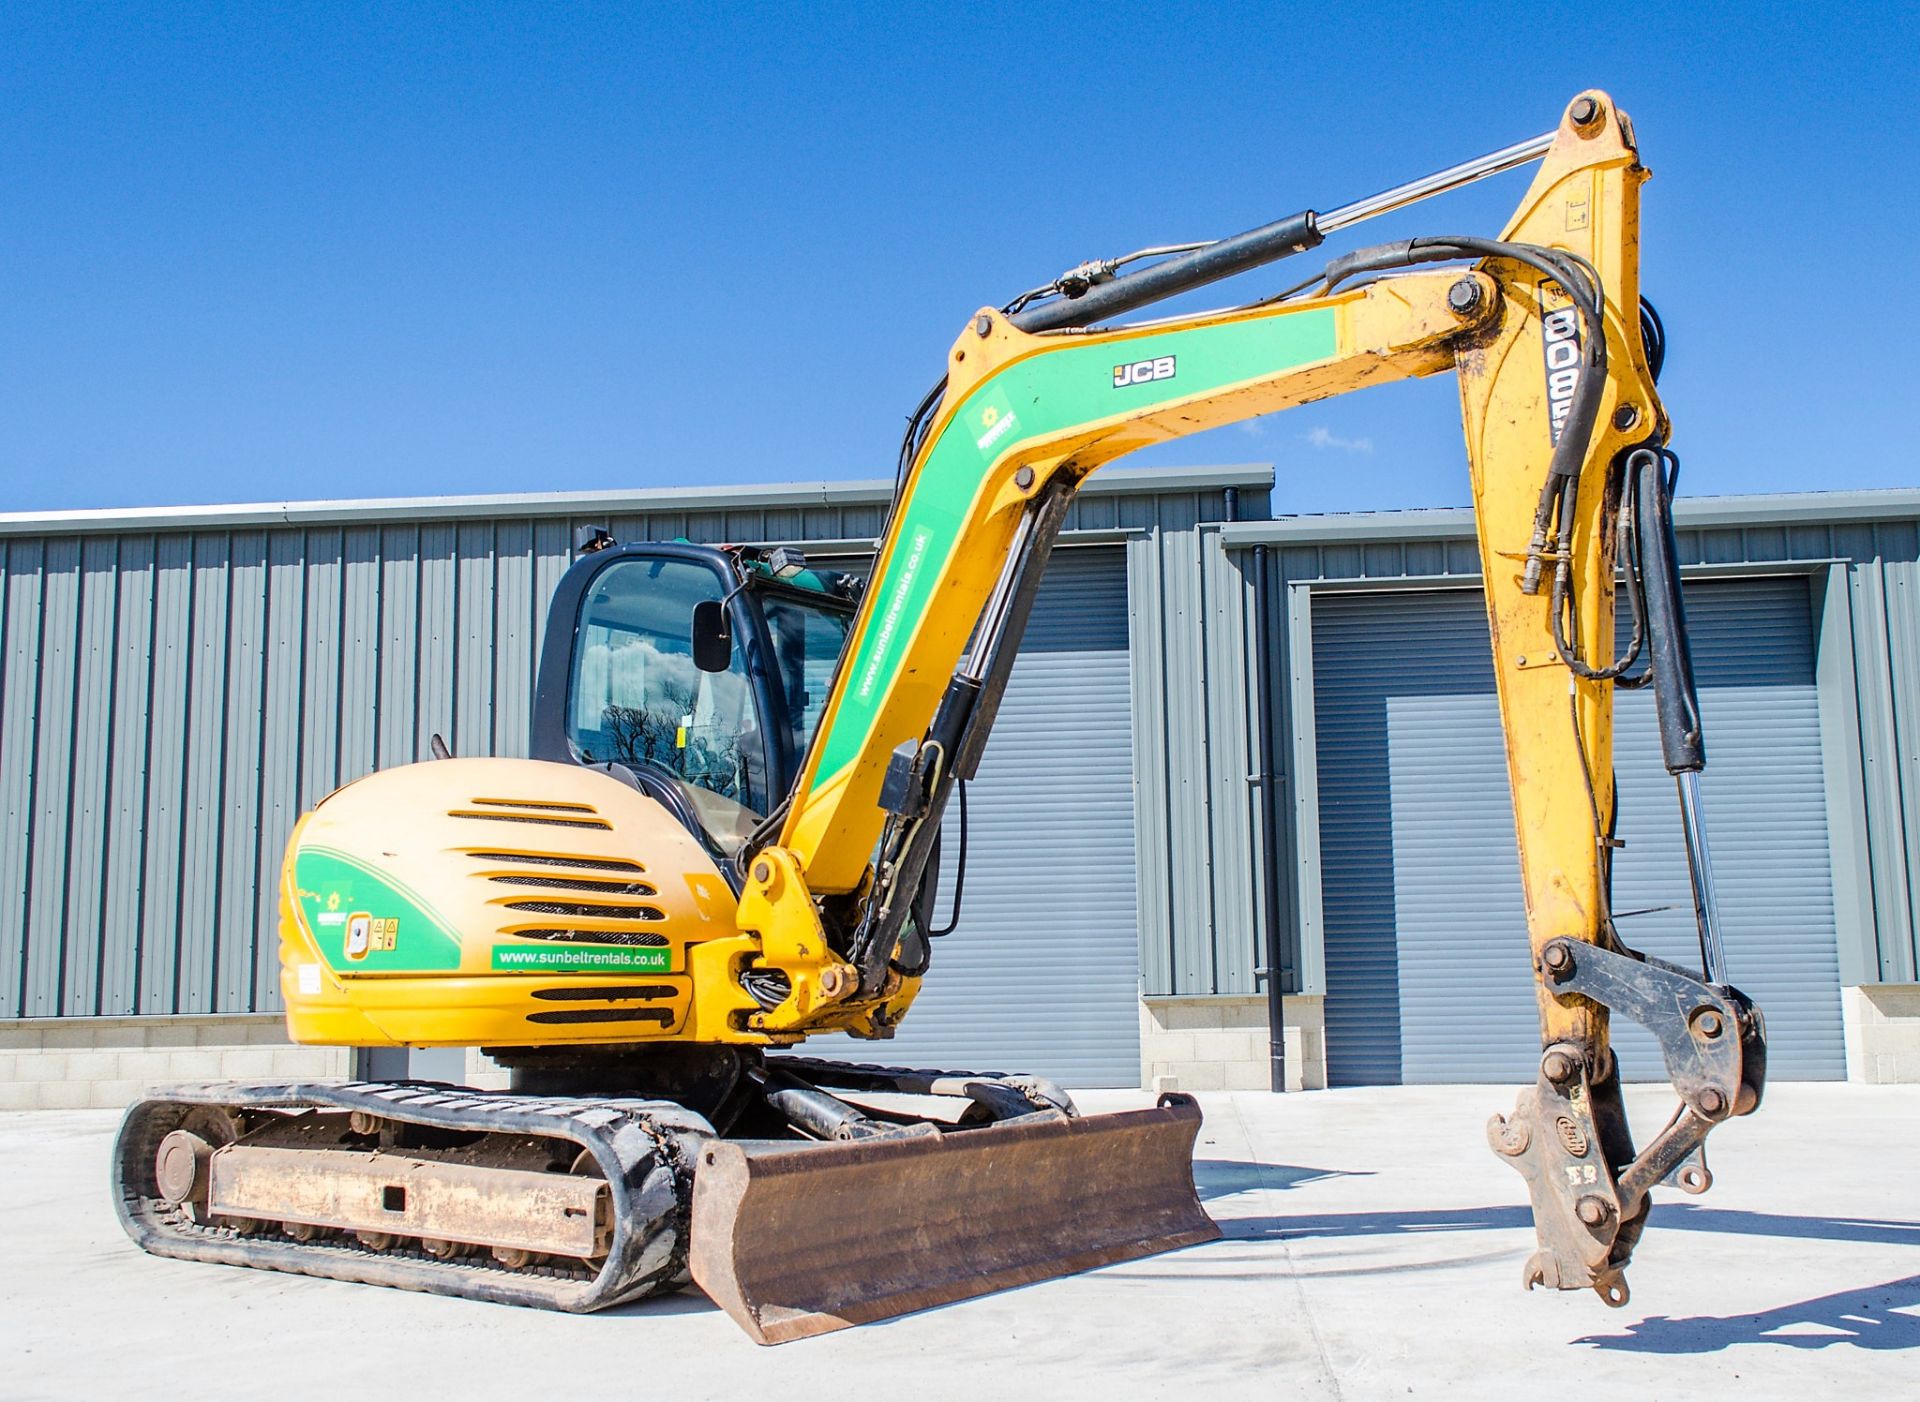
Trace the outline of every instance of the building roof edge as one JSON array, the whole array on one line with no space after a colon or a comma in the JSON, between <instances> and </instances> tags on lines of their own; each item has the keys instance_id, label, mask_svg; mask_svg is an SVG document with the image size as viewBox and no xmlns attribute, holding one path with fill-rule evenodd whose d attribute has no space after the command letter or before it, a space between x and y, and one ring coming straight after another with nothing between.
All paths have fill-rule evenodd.
<instances>
[{"instance_id":1,"label":"building roof edge","mask_svg":"<svg viewBox=\"0 0 1920 1402\"><path fill-rule=\"evenodd\" d=\"M1675 523L1680 529L1807 524L1920 518L1920 489L1884 489L1819 492L1682 497L1675 501ZM1282 516L1270 520L1223 523L1218 527L1223 543L1235 547L1262 544L1303 544L1353 541L1469 537L1475 533L1471 508L1429 508L1410 510Z\"/></svg>"},{"instance_id":2,"label":"building roof edge","mask_svg":"<svg viewBox=\"0 0 1920 1402\"><path fill-rule=\"evenodd\" d=\"M893 494L890 478L707 487L317 501L301 501L0 513L0 536L51 535L297 525L324 525L387 520L458 520L740 510L818 506L884 504ZM1111 468L1091 477L1082 491L1092 495L1150 495L1201 490L1271 489L1274 473L1270 463L1159 468Z\"/></svg>"}]
</instances>

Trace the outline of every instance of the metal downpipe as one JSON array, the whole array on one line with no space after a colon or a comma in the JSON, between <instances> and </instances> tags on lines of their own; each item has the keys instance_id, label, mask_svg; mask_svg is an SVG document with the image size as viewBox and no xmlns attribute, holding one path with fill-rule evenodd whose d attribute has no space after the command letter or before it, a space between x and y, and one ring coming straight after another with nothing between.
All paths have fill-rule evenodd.
<instances>
[{"instance_id":1,"label":"metal downpipe","mask_svg":"<svg viewBox=\"0 0 1920 1402\"><path fill-rule=\"evenodd\" d=\"M1269 1025L1271 1091L1286 1092L1284 996L1285 940L1282 929L1276 832L1277 814L1273 712L1268 681L1268 663L1272 654L1268 584L1268 546L1259 543L1253 547L1257 727L1261 757L1259 769L1252 777L1257 788L1261 825L1261 896L1265 942L1266 984Z\"/></svg>"}]
</instances>

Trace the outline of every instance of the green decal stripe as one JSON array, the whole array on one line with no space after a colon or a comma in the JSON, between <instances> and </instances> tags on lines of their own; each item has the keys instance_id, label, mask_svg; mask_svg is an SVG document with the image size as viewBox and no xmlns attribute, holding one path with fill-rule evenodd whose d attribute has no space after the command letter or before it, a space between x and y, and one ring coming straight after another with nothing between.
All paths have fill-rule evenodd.
<instances>
[{"instance_id":1,"label":"green decal stripe","mask_svg":"<svg viewBox=\"0 0 1920 1402\"><path fill-rule=\"evenodd\" d=\"M294 879L304 920L324 958L335 971L344 974L380 972L422 972L454 970L460 968L462 949L458 936L406 885L342 851L316 846L303 846L296 855ZM350 957L346 949L353 915L362 914L379 921L392 921L392 949L369 946L361 957Z\"/></svg>"},{"instance_id":2,"label":"green decal stripe","mask_svg":"<svg viewBox=\"0 0 1920 1402\"><path fill-rule=\"evenodd\" d=\"M1337 343L1336 312L1327 308L1270 318L1184 329L1045 352L1017 363L978 386L944 427L914 482L891 556L868 590L873 602L856 647L847 685L820 745L812 786L816 791L856 761L876 724L878 710L957 542L959 532L989 465L1023 443L1137 408L1191 398L1334 357ZM1177 359L1174 378L1115 389L1112 373L1118 358L1128 363L1171 355Z\"/></svg>"},{"instance_id":3,"label":"green decal stripe","mask_svg":"<svg viewBox=\"0 0 1920 1402\"><path fill-rule=\"evenodd\" d=\"M576 945L496 947L492 953L492 967L494 971L532 973L573 972L604 973L642 972L665 973L673 971L673 951L664 947Z\"/></svg>"}]
</instances>

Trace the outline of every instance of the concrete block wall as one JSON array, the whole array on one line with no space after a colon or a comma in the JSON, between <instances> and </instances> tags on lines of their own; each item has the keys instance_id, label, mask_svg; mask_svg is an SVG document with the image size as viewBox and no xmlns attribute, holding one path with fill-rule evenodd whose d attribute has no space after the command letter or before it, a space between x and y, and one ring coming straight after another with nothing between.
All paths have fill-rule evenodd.
<instances>
[{"instance_id":1,"label":"concrete block wall","mask_svg":"<svg viewBox=\"0 0 1920 1402\"><path fill-rule=\"evenodd\" d=\"M1263 996L1148 997L1141 1002L1142 1085L1157 1091L1270 1090L1268 1008ZM1290 997L1286 1001L1285 1049L1288 1090L1319 1089L1326 1086L1323 1000L1318 997Z\"/></svg>"},{"instance_id":2,"label":"concrete block wall","mask_svg":"<svg viewBox=\"0 0 1920 1402\"><path fill-rule=\"evenodd\" d=\"M179 1081L348 1075L351 1049L295 1046L287 1040L284 1019L277 1015L262 1016L0 1019L0 1110L123 1107L153 1085Z\"/></svg>"},{"instance_id":3,"label":"concrete block wall","mask_svg":"<svg viewBox=\"0 0 1920 1402\"><path fill-rule=\"evenodd\" d=\"M1920 1083L1920 984L1882 984L1844 987L1841 992L1848 1081L1867 1084Z\"/></svg>"},{"instance_id":4,"label":"concrete block wall","mask_svg":"<svg viewBox=\"0 0 1920 1402\"><path fill-rule=\"evenodd\" d=\"M510 1071L488 1057L479 1047L467 1048L465 1083L477 1089L495 1091L503 1091L510 1088Z\"/></svg>"}]
</instances>

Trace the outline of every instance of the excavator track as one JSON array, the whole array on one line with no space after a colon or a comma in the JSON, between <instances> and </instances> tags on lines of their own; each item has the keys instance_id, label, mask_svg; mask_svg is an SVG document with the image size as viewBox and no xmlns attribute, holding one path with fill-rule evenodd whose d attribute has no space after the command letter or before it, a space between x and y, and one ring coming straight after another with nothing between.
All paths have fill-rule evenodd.
<instances>
[{"instance_id":1,"label":"excavator track","mask_svg":"<svg viewBox=\"0 0 1920 1402\"><path fill-rule=\"evenodd\" d=\"M672 1102L614 1098L577 1099L490 1093L428 1083L232 1082L160 1088L128 1110L114 1149L116 1208L134 1242L155 1255L287 1272L526 1306L582 1313L678 1289L688 1283L688 1219L695 1157L714 1131L703 1118ZM242 1144L265 1130L287 1131L302 1116L360 1116L442 1134L487 1136L504 1144L555 1140L585 1155L573 1171L604 1177L611 1211L605 1252L576 1259L538 1252L506 1265L483 1250L448 1254L446 1241L403 1237L371 1245L351 1232L313 1230L304 1224L221 1217L190 1200L169 1201L156 1178L156 1160L167 1137L177 1131L223 1138L222 1125Z\"/></svg>"}]
</instances>

